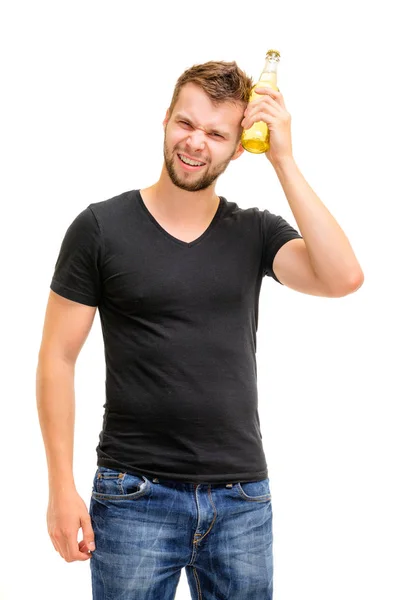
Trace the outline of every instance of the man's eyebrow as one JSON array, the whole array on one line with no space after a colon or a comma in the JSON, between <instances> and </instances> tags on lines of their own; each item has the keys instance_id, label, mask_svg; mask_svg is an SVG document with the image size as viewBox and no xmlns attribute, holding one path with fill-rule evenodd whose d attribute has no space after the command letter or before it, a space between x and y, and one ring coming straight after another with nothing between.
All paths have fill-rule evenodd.
<instances>
[{"instance_id":1,"label":"man's eyebrow","mask_svg":"<svg viewBox=\"0 0 400 600\"><path fill-rule=\"evenodd\" d=\"M226 131L220 130L215 128L211 128L208 130L212 133L217 133L222 135L227 138L230 138L230 133ZM177 113L175 118L184 120L188 122L192 125L193 125L191 118L181 113Z\"/></svg>"}]
</instances>

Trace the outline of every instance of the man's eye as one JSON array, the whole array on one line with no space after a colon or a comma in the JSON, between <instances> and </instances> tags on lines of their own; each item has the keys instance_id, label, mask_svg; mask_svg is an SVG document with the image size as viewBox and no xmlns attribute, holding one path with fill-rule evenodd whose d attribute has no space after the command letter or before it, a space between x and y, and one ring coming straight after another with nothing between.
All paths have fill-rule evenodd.
<instances>
[{"instance_id":1,"label":"man's eye","mask_svg":"<svg viewBox=\"0 0 400 600\"><path fill-rule=\"evenodd\" d=\"M186 126L191 128L192 127L191 124L185 121L180 120L179 123ZM222 139L223 139L223 137L222 135L215 132L212 132L211 135L218 137Z\"/></svg>"}]
</instances>

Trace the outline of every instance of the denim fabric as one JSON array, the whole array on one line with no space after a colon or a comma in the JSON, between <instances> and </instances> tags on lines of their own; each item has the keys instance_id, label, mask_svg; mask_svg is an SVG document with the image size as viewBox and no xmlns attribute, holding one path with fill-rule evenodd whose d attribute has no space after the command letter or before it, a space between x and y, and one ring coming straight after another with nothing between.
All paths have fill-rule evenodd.
<instances>
[{"instance_id":1,"label":"denim fabric","mask_svg":"<svg viewBox=\"0 0 400 600\"><path fill-rule=\"evenodd\" d=\"M273 589L272 518L271 496L268 478L258 481L222 484L203 483L199 484L136 475L100 466L95 473L89 511L94 531L96 548L90 561L93 600L172 600L175 596L182 568L185 567L192 600L272 600Z\"/></svg>"}]
</instances>

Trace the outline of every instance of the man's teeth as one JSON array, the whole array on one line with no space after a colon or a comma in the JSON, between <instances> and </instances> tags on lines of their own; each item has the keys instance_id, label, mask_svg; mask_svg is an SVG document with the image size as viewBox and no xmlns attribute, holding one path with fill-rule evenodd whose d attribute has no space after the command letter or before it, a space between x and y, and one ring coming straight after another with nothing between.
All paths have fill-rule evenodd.
<instances>
[{"instance_id":1,"label":"man's teeth","mask_svg":"<svg viewBox=\"0 0 400 600\"><path fill-rule=\"evenodd\" d=\"M200 166L204 164L204 163L194 161L187 158L181 155L178 155L183 162L189 165L194 166Z\"/></svg>"}]
</instances>

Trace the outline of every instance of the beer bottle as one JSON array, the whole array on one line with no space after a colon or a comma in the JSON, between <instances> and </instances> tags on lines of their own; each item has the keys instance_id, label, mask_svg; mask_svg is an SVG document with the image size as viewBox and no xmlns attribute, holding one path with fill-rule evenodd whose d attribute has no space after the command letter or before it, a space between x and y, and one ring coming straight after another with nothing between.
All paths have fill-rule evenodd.
<instances>
[{"instance_id":1,"label":"beer bottle","mask_svg":"<svg viewBox=\"0 0 400 600\"><path fill-rule=\"evenodd\" d=\"M259 154L268 151L270 146L269 139L270 135L268 125L262 121L254 123L249 129L244 129L241 138L241 142L245 150L250 152ZM249 102L260 95L253 90L258 87L269 87L279 92L277 85L277 68L280 58L280 53L276 50L267 50L264 68L257 84L251 88Z\"/></svg>"}]
</instances>

